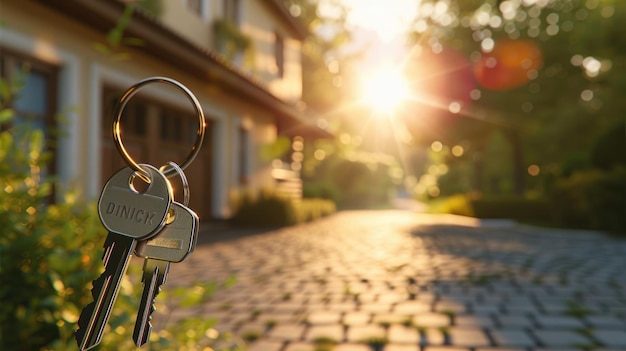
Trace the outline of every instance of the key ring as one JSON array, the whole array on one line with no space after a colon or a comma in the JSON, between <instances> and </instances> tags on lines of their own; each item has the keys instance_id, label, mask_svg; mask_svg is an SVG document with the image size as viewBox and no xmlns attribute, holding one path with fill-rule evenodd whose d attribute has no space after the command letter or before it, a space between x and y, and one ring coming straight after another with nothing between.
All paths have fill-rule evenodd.
<instances>
[{"instance_id":1,"label":"key ring","mask_svg":"<svg viewBox=\"0 0 626 351\"><path fill-rule=\"evenodd\" d=\"M192 104L198 118L199 126L194 143L188 156L179 167L182 171L194 160L198 153L203 142L206 124L202 107L192 92L182 84L175 80L164 77L149 77L132 86L123 94L115 108L115 119L113 125L113 135L115 144L123 159L132 169L136 171L143 180L150 183L149 173L140 167L132 158L124 146L121 139L121 117L124 109L129 101L139 90L147 85L154 83L163 83L171 85L182 91L188 98ZM169 178L178 172L170 164L170 168L164 169L163 174Z\"/></svg>"},{"instance_id":2,"label":"key ring","mask_svg":"<svg viewBox=\"0 0 626 351\"><path fill-rule=\"evenodd\" d=\"M180 176L183 188L183 205L187 207L189 203L190 193L188 181L181 167L176 164L175 162L169 161L166 165L160 166L159 171L163 173L165 169L169 166L174 172Z\"/></svg>"}]
</instances>

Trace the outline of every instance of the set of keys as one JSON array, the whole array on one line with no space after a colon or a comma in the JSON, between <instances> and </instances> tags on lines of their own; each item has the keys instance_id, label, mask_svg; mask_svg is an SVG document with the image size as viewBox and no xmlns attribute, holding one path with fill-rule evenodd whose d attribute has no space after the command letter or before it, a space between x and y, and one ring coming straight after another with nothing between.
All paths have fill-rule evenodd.
<instances>
[{"instance_id":1,"label":"set of keys","mask_svg":"<svg viewBox=\"0 0 626 351\"><path fill-rule=\"evenodd\" d=\"M195 158L204 135L204 116L195 97L181 84L168 78L157 77L144 80L129 89L118 104L114 134L119 151L129 165L113 175L104 186L98 204L98 211L102 224L109 232L105 240L103 257L104 271L93 283L92 291L93 301L81 311L75 336L80 350L89 350L101 342L105 327L111 314L122 280L133 254L144 258L142 282L143 289L132 339L139 348L148 341L152 328L151 322L155 299L166 279L171 262L181 262L194 250L199 228L199 219L195 212L188 207L189 197L189 187L182 169ZM128 155L121 141L119 121L126 103L141 87L152 83L166 83L181 89L193 103L199 116L200 128L192 151L181 167L172 161L159 169L149 164L138 164ZM182 203L174 201L173 188L167 177L178 173L182 182L184 198Z\"/></svg>"}]
</instances>

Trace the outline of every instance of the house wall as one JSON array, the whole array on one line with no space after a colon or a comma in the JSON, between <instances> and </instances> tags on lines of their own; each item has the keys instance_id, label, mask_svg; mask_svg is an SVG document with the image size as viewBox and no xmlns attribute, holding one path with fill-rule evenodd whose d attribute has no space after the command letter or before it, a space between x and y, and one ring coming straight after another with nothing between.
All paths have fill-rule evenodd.
<instances>
[{"instance_id":1,"label":"house wall","mask_svg":"<svg viewBox=\"0 0 626 351\"><path fill-rule=\"evenodd\" d=\"M270 161L260 159L258 151L263 145L276 140L276 129L274 116L247 102L237 98L236 94L228 94L179 68L166 65L132 48L123 48L131 59L121 59L103 54L94 49L94 43L102 43L106 39L103 35L39 4L26 1L3 3L0 15L0 48L6 48L54 65L58 67L58 108L65 121L60 125L62 132L58 138L57 163L57 172L64 188L59 194L70 188L78 189L81 199L96 200L106 179L102 176L101 156L108 132L103 124L103 90L105 86L115 86L124 90L142 79L152 76L167 76L185 84L197 97L211 126L211 154L208 158L212 170L210 199L194 199L194 185L190 182L192 189L192 209L194 201L207 201L211 212L200 215L202 219L227 217L230 213L229 202L229 191L243 186L260 187L272 185ZM191 110L190 104L185 96L164 86L147 87L140 95L183 109ZM240 168L237 162L241 143L240 136L237 132L242 126L249 130L246 156L248 184L242 184L239 176ZM202 176L197 176L197 181L202 182Z\"/></svg>"},{"instance_id":2,"label":"house wall","mask_svg":"<svg viewBox=\"0 0 626 351\"><path fill-rule=\"evenodd\" d=\"M263 84L276 96L289 103L295 103L301 100L302 94L301 43L293 34L289 28L276 12L267 4L267 0L240 0L240 30L252 40L252 47L249 51L234 61L235 66L256 79ZM201 47L211 50L215 49L213 34L213 22L223 17L222 0L205 0L205 13L201 16L188 9L185 1L163 1L163 13L159 19L164 24L183 37ZM278 74L275 51L276 32L284 39L284 73L282 77Z\"/></svg>"},{"instance_id":3,"label":"house wall","mask_svg":"<svg viewBox=\"0 0 626 351\"><path fill-rule=\"evenodd\" d=\"M161 16L158 20L175 32L200 47L210 49L213 45L212 22L221 11L219 1L213 0L204 0L204 10L202 14L195 13L188 8L186 0L179 0L177 1L162 1L163 10Z\"/></svg>"},{"instance_id":4,"label":"house wall","mask_svg":"<svg viewBox=\"0 0 626 351\"><path fill-rule=\"evenodd\" d=\"M301 44L299 40L295 39L286 25L278 19L276 13L270 11L265 1L244 0L242 16L243 20L242 31L252 38L254 47L254 65L257 77L265 84L272 93L285 101L292 103L300 101L302 96ZM284 73L281 78L276 62L275 47L277 33L284 39Z\"/></svg>"}]
</instances>

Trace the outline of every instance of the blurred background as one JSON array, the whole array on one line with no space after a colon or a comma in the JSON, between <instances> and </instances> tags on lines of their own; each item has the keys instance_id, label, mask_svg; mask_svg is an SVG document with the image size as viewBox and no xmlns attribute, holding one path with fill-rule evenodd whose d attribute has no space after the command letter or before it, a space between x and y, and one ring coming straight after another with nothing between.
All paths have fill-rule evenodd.
<instances>
[{"instance_id":1,"label":"blurred background","mask_svg":"<svg viewBox=\"0 0 626 351\"><path fill-rule=\"evenodd\" d=\"M105 182L115 171L126 166L115 147L111 131L116 102L128 87L149 76L168 76L186 85L202 104L207 124L202 151L186 172L193 193L190 205L204 222L263 227L290 225L315 219L342 209L403 207L426 212L509 219L548 226L595 229L618 233L626 232L626 36L626 5L620 0L304 0L43 0L15 1L0 1L0 261L0 288L2 300L2 335L7 344L32 349L70 339L78 313L90 298L81 292L101 265L97 255L103 235L94 205ZM122 114L122 141L136 161L161 166L167 161L184 162L199 127L189 100L174 88L156 84L141 90Z\"/></svg>"}]
</instances>

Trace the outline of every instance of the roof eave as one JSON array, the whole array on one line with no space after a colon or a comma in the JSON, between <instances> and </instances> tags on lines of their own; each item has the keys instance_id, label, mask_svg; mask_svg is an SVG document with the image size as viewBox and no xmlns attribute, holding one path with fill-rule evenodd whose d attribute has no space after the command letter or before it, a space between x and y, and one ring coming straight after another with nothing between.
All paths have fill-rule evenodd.
<instances>
[{"instance_id":1,"label":"roof eave","mask_svg":"<svg viewBox=\"0 0 626 351\"><path fill-rule=\"evenodd\" d=\"M266 108L277 116L280 122L290 124L309 124L307 120L292 106L277 98L251 77L233 67L219 55L191 43L152 19L140 13L136 12L125 31L128 36L140 38L144 41L144 45L136 48L162 61L177 67L184 68L187 72L203 78L228 92L234 93ZM50 7L102 33L106 33L113 28L123 13L125 5L118 0L38 0L40 4Z\"/></svg>"}]
</instances>

